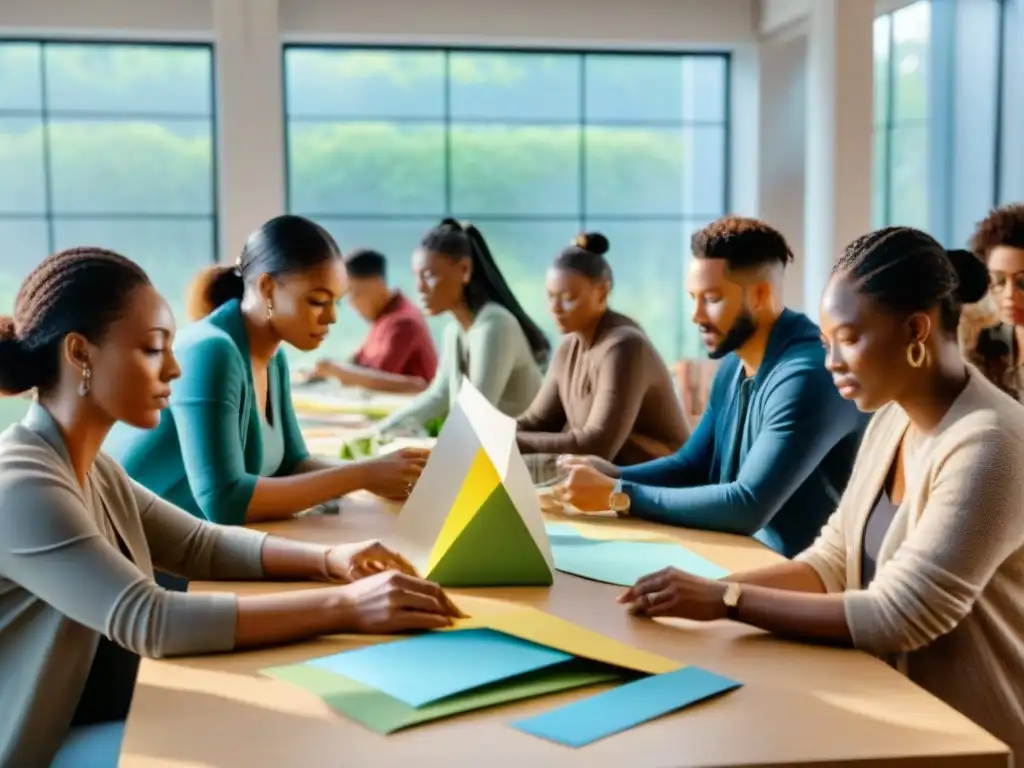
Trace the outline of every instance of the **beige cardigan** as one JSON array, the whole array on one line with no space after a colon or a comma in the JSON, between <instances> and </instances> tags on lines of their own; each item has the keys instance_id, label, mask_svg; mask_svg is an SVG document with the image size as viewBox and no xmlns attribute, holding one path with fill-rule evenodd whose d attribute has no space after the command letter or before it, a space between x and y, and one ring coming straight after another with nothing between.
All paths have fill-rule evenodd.
<instances>
[{"instance_id":1,"label":"beige cardigan","mask_svg":"<svg viewBox=\"0 0 1024 768\"><path fill-rule=\"evenodd\" d=\"M845 614L856 647L888 659L914 681L1011 746L1018 760L1024 759L1024 407L999 390L971 366L968 384L932 434L906 447L904 498L881 545L876 576L867 589L862 589L860 567L864 527L910 420L902 409L892 403L879 411L868 426L845 495L813 546L795 558L813 567L829 592L845 592Z\"/></svg>"}]
</instances>

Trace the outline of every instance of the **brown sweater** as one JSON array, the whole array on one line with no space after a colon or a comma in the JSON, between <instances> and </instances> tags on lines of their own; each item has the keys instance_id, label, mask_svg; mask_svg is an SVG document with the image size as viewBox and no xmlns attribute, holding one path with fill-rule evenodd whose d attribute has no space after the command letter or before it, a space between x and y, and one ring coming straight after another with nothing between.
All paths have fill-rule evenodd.
<instances>
[{"instance_id":1,"label":"brown sweater","mask_svg":"<svg viewBox=\"0 0 1024 768\"><path fill-rule=\"evenodd\" d=\"M591 344L575 333L565 337L557 350L541 389L526 412L518 418L518 445L523 453L564 453L594 455L625 465L640 463L671 454L679 449L688 436L688 428L669 372L661 358L639 326L629 318L609 310L600 321Z\"/></svg>"}]
</instances>

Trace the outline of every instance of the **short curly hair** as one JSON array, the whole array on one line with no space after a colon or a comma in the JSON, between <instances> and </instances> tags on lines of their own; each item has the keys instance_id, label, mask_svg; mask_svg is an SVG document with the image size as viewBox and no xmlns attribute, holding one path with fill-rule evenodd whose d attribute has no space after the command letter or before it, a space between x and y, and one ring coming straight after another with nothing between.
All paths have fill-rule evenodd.
<instances>
[{"instance_id":1,"label":"short curly hair","mask_svg":"<svg viewBox=\"0 0 1024 768\"><path fill-rule=\"evenodd\" d=\"M739 270L778 264L785 266L794 260L794 256L784 236L776 229L760 219L735 216L726 216L711 223L693 234L691 240L691 252L696 259L724 259L730 268Z\"/></svg>"},{"instance_id":2,"label":"short curly hair","mask_svg":"<svg viewBox=\"0 0 1024 768\"><path fill-rule=\"evenodd\" d=\"M1000 246L1024 249L1024 204L1008 204L992 211L978 223L969 243L970 250L985 261L993 249Z\"/></svg>"}]
</instances>

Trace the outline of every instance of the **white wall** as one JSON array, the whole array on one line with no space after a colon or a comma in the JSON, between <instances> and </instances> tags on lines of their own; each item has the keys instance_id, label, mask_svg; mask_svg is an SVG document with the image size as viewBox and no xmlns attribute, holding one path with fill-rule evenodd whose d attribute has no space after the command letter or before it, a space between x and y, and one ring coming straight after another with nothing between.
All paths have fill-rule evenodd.
<instances>
[{"instance_id":1,"label":"white wall","mask_svg":"<svg viewBox=\"0 0 1024 768\"><path fill-rule=\"evenodd\" d=\"M213 39L213 4L220 0L0 0L0 35L9 36L26 35L79 36L83 35L113 38L144 39Z\"/></svg>"},{"instance_id":2,"label":"white wall","mask_svg":"<svg viewBox=\"0 0 1024 768\"><path fill-rule=\"evenodd\" d=\"M716 47L754 41L756 0L635 0L630 3L616 0L416 0L283 0L281 7L281 29L287 40L430 42L532 45L571 45L675 48Z\"/></svg>"}]
</instances>

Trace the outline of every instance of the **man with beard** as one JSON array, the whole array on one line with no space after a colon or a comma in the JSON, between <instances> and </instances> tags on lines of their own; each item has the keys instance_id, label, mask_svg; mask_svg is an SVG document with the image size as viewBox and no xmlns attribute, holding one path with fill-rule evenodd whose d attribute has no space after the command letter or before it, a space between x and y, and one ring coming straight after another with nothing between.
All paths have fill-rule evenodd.
<instances>
[{"instance_id":1,"label":"man with beard","mask_svg":"<svg viewBox=\"0 0 1024 768\"><path fill-rule=\"evenodd\" d=\"M867 419L852 402L839 396L827 368L819 329L807 316L783 306L783 272L794 256L781 233L760 220L727 216L694 233L687 287L695 306L693 321L698 325L710 357L722 361L712 385L708 405L694 433L676 454L630 467L618 467L594 457L562 457L570 475L554 491L556 498L586 512L608 510L666 524L752 536L788 557L808 547L836 506L846 485Z\"/></svg>"}]
</instances>

